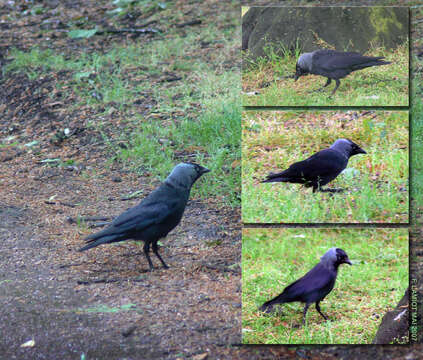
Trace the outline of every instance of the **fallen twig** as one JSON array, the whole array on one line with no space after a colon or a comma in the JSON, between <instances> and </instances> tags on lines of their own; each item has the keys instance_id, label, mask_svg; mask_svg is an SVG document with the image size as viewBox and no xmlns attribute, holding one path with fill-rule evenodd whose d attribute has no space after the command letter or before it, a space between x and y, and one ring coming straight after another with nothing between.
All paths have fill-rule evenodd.
<instances>
[{"instance_id":1,"label":"fallen twig","mask_svg":"<svg viewBox=\"0 0 423 360\"><path fill-rule=\"evenodd\" d=\"M92 224L88 227L90 228L94 228L103 227L110 224L110 222L104 221L106 222L101 222Z\"/></svg>"},{"instance_id":2,"label":"fallen twig","mask_svg":"<svg viewBox=\"0 0 423 360\"><path fill-rule=\"evenodd\" d=\"M69 223L76 223L79 221L83 222L96 221L106 221L111 219L110 217L98 216L89 216L85 217L78 217L76 218L68 217L67 220Z\"/></svg>"},{"instance_id":3,"label":"fallen twig","mask_svg":"<svg viewBox=\"0 0 423 360\"><path fill-rule=\"evenodd\" d=\"M182 77L176 76L172 77L170 77L160 80L160 82L169 82L178 81L182 79Z\"/></svg>"},{"instance_id":4,"label":"fallen twig","mask_svg":"<svg viewBox=\"0 0 423 360\"><path fill-rule=\"evenodd\" d=\"M160 32L160 30L152 28L148 27L150 28L133 28L113 29L108 29L98 30L96 33L96 34L101 35L105 33L156 33Z\"/></svg>"},{"instance_id":5,"label":"fallen twig","mask_svg":"<svg viewBox=\"0 0 423 360\"><path fill-rule=\"evenodd\" d=\"M235 274L240 274L240 270L235 270L228 267L227 266L213 265L202 263L202 266L209 269L214 270L216 270L224 272L231 272Z\"/></svg>"},{"instance_id":6,"label":"fallen twig","mask_svg":"<svg viewBox=\"0 0 423 360\"><path fill-rule=\"evenodd\" d=\"M134 282L142 282L146 280L143 278L116 278L109 279L105 279L84 280L77 280L77 284L82 285L88 285L102 283L108 283L125 282L129 281ZM142 271L141 269L140 273L146 273L150 271L148 270ZM151 286L149 284L145 284L146 288Z\"/></svg>"},{"instance_id":7,"label":"fallen twig","mask_svg":"<svg viewBox=\"0 0 423 360\"><path fill-rule=\"evenodd\" d=\"M82 263L81 261L81 263L65 264L59 266L60 269L66 268L74 266L86 265L86 263Z\"/></svg>"},{"instance_id":8,"label":"fallen twig","mask_svg":"<svg viewBox=\"0 0 423 360\"><path fill-rule=\"evenodd\" d=\"M187 26L197 25L202 23L202 21L200 20L192 20L194 21L190 21L183 23L174 25L177 27L180 28Z\"/></svg>"}]
</instances>

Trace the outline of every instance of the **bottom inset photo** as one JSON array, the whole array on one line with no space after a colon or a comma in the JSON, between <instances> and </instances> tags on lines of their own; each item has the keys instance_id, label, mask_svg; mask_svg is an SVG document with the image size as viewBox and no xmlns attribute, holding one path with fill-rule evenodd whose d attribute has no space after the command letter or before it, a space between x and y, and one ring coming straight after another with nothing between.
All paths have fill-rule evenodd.
<instances>
[{"instance_id":1,"label":"bottom inset photo","mask_svg":"<svg viewBox=\"0 0 423 360\"><path fill-rule=\"evenodd\" d=\"M335 228L292 228L272 229L249 228L243 229L242 246L242 340L244 344L373 344L378 335L378 343L409 343L408 334L398 330L398 336L390 334L380 342L381 326L394 327L386 324L389 312L398 311L393 320L396 326L408 328L408 302L403 299L409 285L409 234L407 228Z\"/></svg>"}]
</instances>

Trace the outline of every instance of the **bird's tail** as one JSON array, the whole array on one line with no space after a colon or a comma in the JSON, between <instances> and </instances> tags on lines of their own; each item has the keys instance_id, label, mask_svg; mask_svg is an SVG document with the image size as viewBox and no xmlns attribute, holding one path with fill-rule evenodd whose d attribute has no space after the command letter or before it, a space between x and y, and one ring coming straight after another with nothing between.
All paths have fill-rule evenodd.
<instances>
[{"instance_id":1,"label":"bird's tail","mask_svg":"<svg viewBox=\"0 0 423 360\"><path fill-rule=\"evenodd\" d=\"M356 69L354 70L357 70L369 67L376 66L391 64L391 62L387 61L383 61L381 60L385 58L383 57L373 57L375 58L370 58L369 61L359 64L356 65Z\"/></svg>"},{"instance_id":2,"label":"bird's tail","mask_svg":"<svg viewBox=\"0 0 423 360\"><path fill-rule=\"evenodd\" d=\"M283 293L276 297L264 303L259 309L261 311L268 313L272 312L273 308L273 306L277 304L281 304L285 302L284 295Z\"/></svg>"},{"instance_id":3,"label":"bird's tail","mask_svg":"<svg viewBox=\"0 0 423 360\"><path fill-rule=\"evenodd\" d=\"M385 65L390 64L393 62L386 61L382 61L383 57L380 57L376 59L374 60L376 61L372 62L372 66L374 65L378 66L379 65Z\"/></svg>"},{"instance_id":4,"label":"bird's tail","mask_svg":"<svg viewBox=\"0 0 423 360\"><path fill-rule=\"evenodd\" d=\"M103 236L99 238L92 238L88 237L85 239L88 244L77 251L81 252L90 249L99 245L109 243L116 242L120 240L119 237L114 234L113 235Z\"/></svg>"},{"instance_id":5,"label":"bird's tail","mask_svg":"<svg viewBox=\"0 0 423 360\"><path fill-rule=\"evenodd\" d=\"M287 182L289 179L283 176L283 173L270 173L266 178L265 180L261 181L261 183L276 182Z\"/></svg>"}]
</instances>

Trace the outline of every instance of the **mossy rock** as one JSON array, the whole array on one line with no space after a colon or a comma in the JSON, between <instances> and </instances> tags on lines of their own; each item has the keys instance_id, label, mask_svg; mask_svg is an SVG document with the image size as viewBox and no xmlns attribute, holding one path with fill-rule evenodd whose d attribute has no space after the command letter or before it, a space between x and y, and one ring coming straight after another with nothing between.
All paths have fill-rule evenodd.
<instances>
[{"instance_id":1,"label":"mossy rock","mask_svg":"<svg viewBox=\"0 0 423 360\"><path fill-rule=\"evenodd\" d=\"M248 57L252 60L266 56L266 48L271 46L277 52L281 52L283 47L292 51L298 46L302 52L313 51L320 48L329 47L341 51L355 51L363 53L374 47L383 47L387 49L394 49L408 40L409 28L409 10L405 7L273 7L251 7L242 18L242 50L248 50Z\"/></svg>"}]
</instances>

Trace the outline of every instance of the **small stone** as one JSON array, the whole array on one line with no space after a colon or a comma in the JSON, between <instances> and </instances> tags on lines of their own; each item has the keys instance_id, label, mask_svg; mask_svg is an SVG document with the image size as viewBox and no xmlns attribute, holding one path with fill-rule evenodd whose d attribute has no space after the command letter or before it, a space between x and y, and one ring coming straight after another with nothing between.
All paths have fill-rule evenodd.
<instances>
[{"instance_id":1,"label":"small stone","mask_svg":"<svg viewBox=\"0 0 423 360\"><path fill-rule=\"evenodd\" d=\"M129 326L129 327L125 329L121 332L122 336L127 337L128 337L133 334L134 330L135 332L136 326L134 325L133 325Z\"/></svg>"}]
</instances>

